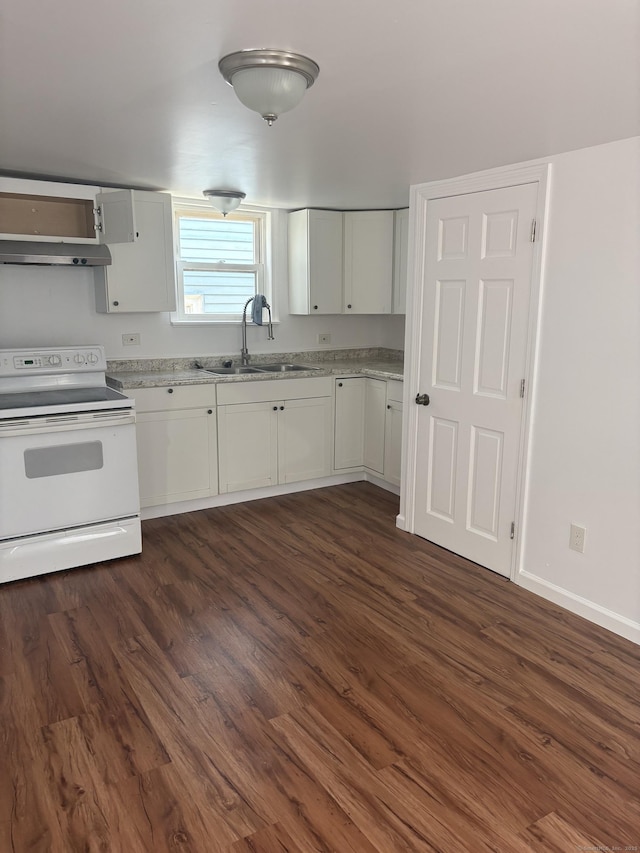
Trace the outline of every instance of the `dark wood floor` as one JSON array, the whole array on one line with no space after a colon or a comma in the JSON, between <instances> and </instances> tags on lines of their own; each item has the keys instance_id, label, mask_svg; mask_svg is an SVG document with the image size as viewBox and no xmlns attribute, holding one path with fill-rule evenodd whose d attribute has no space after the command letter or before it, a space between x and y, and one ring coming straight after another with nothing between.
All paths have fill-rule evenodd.
<instances>
[{"instance_id":1,"label":"dark wood floor","mask_svg":"<svg viewBox=\"0 0 640 853\"><path fill-rule=\"evenodd\" d=\"M0 852L9 851L153 851L263 851L358 851L574 851L588 847L637 849L640 844L640 648L547 603L488 572L395 528L396 498L362 483L146 522L143 556L0 587Z\"/></svg>"}]
</instances>

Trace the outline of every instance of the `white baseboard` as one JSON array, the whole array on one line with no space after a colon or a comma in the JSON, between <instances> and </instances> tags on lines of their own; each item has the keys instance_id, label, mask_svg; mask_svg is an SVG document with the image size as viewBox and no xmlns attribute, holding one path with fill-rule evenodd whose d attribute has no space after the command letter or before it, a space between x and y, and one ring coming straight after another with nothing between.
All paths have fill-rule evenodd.
<instances>
[{"instance_id":1,"label":"white baseboard","mask_svg":"<svg viewBox=\"0 0 640 853\"><path fill-rule=\"evenodd\" d=\"M400 495L400 487L382 479L378 476L365 470L363 479L398 496Z\"/></svg>"},{"instance_id":2,"label":"white baseboard","mask_svg":"<svg viewBox=\"0 0 640 853\"><path fill-rule=\"evenodd\" d=\"M522 570L514 579L517 584L530 591L629 640L640 645L640 624L591 601L530 573Z\"/></svg>"},{"instance_id":3,"label":"white baseboard","mask_svg":"<svg viewBox=\"0 0 640 853\"><path fill-rule=\"evenodd\" d=\"M372 474L361 470L344 473L333 474L327 477L294 483L236 492L201 498L141 508L141 516L142 520L155 518L212 508L315 489L361 481L367 481L399 496L400 488Z\"/></svg>"},{"instance_id":4,"label":"white baseboard","mask_svg":"<svg viewBox=\"0 0 640 853\"><path fill-rule=\"evenodd\" d=\"M406 531L406 523L405 516L402 514L398 514L396 517L396 527L404 531Z\"/></svg>"},{"instance_id":5,"label":"white baseboard","mask_svg":"<svg viewBox=\"0 0 640 853\"><path fill-rule=\"evenodd\" d=\"M143 508L140 515L143 520L223 506L293 493L330 486L362 481L367 477L363 471L337 474L328 477L250 490L229 493L208 497ZM382 480L378 485L383 485Z\"/></svg>"}]
</instances>

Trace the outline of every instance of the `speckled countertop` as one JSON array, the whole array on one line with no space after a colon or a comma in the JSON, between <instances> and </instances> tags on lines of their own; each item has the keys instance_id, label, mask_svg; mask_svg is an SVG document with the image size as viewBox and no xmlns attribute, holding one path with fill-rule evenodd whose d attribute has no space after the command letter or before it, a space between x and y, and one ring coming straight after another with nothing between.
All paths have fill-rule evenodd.
<instances>
[{"instance_id":1,"label":"speckled countertop","mask_svg":"<svg viewBox=\"0 0 640 853\"><path fill-rule=\"evenodd\" d=\"M224 356L162 359L114 360L107 363L107 381L110 386L123 391L137 388L160 387L164 386L274 380L334 375L362 375L384 379L403 380L403 352L382 348L363 349L259 354L252 355L250 365L258 367L262 364L283 362L308 365L309 370L281 373L271 373L217 376L204 371L223 365ZM230 356L236 366L240 359ZM196 361L204 370L195 367Z\"/></svg>"}]
</instances>

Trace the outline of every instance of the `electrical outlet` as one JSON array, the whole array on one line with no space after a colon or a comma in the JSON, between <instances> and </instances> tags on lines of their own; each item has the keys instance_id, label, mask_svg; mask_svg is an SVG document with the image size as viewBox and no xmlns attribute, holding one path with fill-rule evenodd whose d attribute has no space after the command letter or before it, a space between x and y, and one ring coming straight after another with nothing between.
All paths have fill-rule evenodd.
<instances>
[{"instance_id":1,"label":"electrical outlet","mask_svg":"<svg viewBox=\"0 0 640 853\"><path fill-rule=\"evenodd\" d=\"M584 553L585 546L586 528L572 523L570 526L570 534L569 545L570 549L580 553Z\"/></svg>"},{"instance_id":2,"label":"electrical outlet","mask_svg":"<svg viewBox=\"0 0 640 853\"><path fill-rule=\"evenodd\" d=\"M140 345L140 333L131 333L127 334L122 334L122 345L127 346Z\"/></svg>"},{"instance_id":3,"label":"electrical outlet","mask_svg":"<svg viewBox=\"0 0 640 853\"><path fill-rule=\"evenodd\" d=\"M331 340L331 335L328 333L321 333L317 335L317 340L318 344L325 345L330 344Z\"/></svg>"}]
</instances>

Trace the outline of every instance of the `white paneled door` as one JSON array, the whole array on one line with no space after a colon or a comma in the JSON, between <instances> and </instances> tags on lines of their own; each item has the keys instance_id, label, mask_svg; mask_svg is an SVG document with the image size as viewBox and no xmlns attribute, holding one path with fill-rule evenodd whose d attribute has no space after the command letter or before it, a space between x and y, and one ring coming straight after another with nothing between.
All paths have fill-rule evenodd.
<instances>
[{"instance_id":1,"label":"white paneled door","mask_svg":"<svg viewBox=\"0 0 640 853\"><path fill-rule=\"evenodd\" d=\"M417 534L503 575L510 575L523 404L521 389L525 368L533 259L532 226L536 211L537 187L535 183L438 199L428 203L420 367L420 393L429 397L419 403L414 528Z\"/></svg>"}]
</instances>

